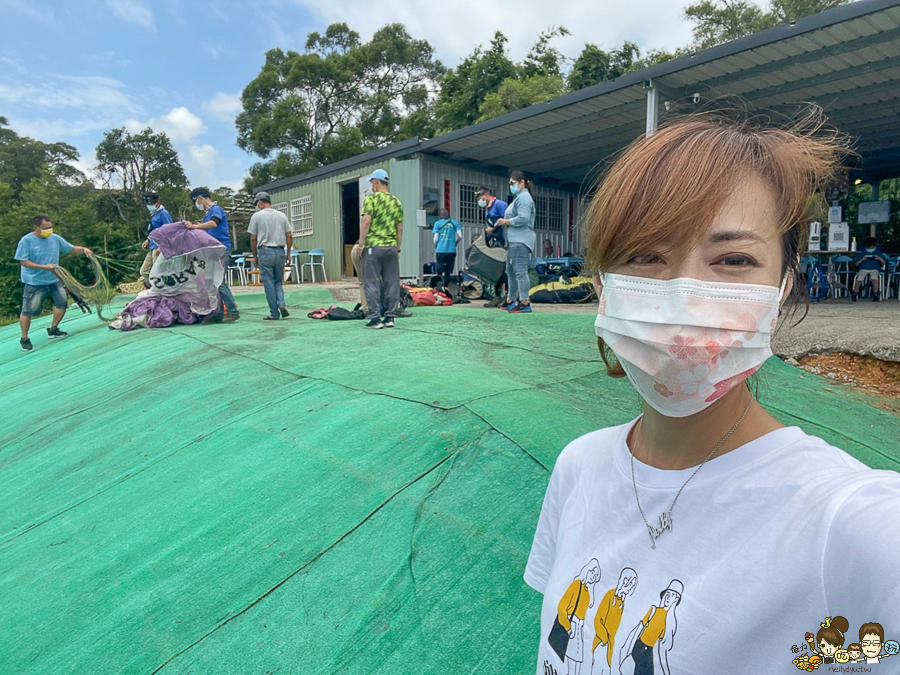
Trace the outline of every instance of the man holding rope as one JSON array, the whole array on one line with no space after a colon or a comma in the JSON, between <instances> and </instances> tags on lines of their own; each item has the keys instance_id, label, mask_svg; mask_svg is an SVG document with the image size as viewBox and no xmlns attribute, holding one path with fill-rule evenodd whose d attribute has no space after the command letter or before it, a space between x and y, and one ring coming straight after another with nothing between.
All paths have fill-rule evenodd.
<instances>
[{"instance_id":1,"label":"man holding rope","mask_svg":"<svg viewBox=\"0 0 900 675\"><path fill-rule=\"evenodd\" d=\"M15 258L21 264L21 279L24 285L23 300L20 321L22 336L20 343L22 350L27 352L32 350L33 346L28 336L32 318L40 315L44 298L50 296L54 306L51 326L47 329L48 337L53 338L64 337L68 334L58 328L59 324L65 314L67 306L67 293L62 283L54 274L54 269L58 267L60 252L67 253L73 250L90 257L94 253L86 247L74 246L58 235L53 233L53 225L49 217L42 215L36 215L33 222L33 232L21 238L17 247Z\"/></svg>"}]
</instances>

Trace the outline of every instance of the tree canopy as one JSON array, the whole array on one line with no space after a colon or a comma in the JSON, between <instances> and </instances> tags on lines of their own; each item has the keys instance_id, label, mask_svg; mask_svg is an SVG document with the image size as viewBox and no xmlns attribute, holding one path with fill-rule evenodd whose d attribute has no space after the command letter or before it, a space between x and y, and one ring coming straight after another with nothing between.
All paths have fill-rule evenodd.
<instances>
[{"instance_id":1,"label":"tree canopy","mask_svg":"<svg viewBox=\"0 0 900 675\"><path fill-rule=\"evenodd\" d=\"M430 133L433 126L432 96L444 71L428 41L412 39L402 24L389 24L378 30L368 43L343 23L329 25L324 34L309 33L304 53L271 49L259 74L242 91L243 110L236 119L239 147L260 156L268 165L253 168L257 175L280 175L313 169L419 133Z\"/></svg>"}]
</instances>

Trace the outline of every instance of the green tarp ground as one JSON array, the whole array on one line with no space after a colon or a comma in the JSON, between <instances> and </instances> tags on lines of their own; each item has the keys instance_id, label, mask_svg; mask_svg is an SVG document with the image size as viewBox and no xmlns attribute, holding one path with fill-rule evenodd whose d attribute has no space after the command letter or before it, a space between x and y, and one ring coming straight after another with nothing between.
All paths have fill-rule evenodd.
<instances>
[{"instance_id":1,"label":"green tarp ground","mask_svg":"<svg viewBox=\"0 0 900 675\"><path fill-rule=\"evenodd\" d=\"M519 316L482 308L417 308L393 330L365 331L362 322L309 321L306 311L333 302L324 288L288 293L291 319L267 323L262 295L239 296L243 320L231 325L187 326L122 333L70 311L65 340L46 341L47 318L34 321L32 354L19 352L17 326L0 328L0 672L21 674L76 673L248 674L283 673L525 673L534 671L540 599L521 579L550 469L565 443L595 428L626 422L638 411L638 398L626 381L605 378L596 352L591 315L539 313ZM762 400L779 419L821 436L877 468L900 468L897 418L865 397L771 359L762 373Z\"/></svg>"}]
</instances>

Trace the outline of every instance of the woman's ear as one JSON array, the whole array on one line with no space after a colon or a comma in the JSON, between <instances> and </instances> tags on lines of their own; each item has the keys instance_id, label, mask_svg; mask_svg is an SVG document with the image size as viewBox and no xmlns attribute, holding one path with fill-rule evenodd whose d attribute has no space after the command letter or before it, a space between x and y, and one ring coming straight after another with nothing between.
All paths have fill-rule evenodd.
<instances>
[{"instance_id":1,"label":"woman's ear","mask_svg":"<svg viewBox=\"0 0 900 675\"><path fill-rule=\"evenodd\" d=\"M784 292L782 296L780 304L780 308L784 306L790 296L792 291L794 287L794 282L796 273L793 269L788 274L787 280L786 280Z\"/></svg>"}]
</instances>

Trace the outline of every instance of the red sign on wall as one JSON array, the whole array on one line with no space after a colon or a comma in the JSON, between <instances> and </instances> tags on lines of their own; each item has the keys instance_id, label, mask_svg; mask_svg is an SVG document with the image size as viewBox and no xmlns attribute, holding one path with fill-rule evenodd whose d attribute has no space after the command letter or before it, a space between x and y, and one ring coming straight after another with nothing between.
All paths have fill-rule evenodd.
<instances>
[{"instance_id":1,"label":"red sign on wall","mask_svg":"<svg viewBox=\"0 0 900 675\"><path fill-rule=\"evenodd\" d=\"M449 213L451 210L451 181L448 179L444 179L444 207Z\"/></svg>"}]
</instances>

